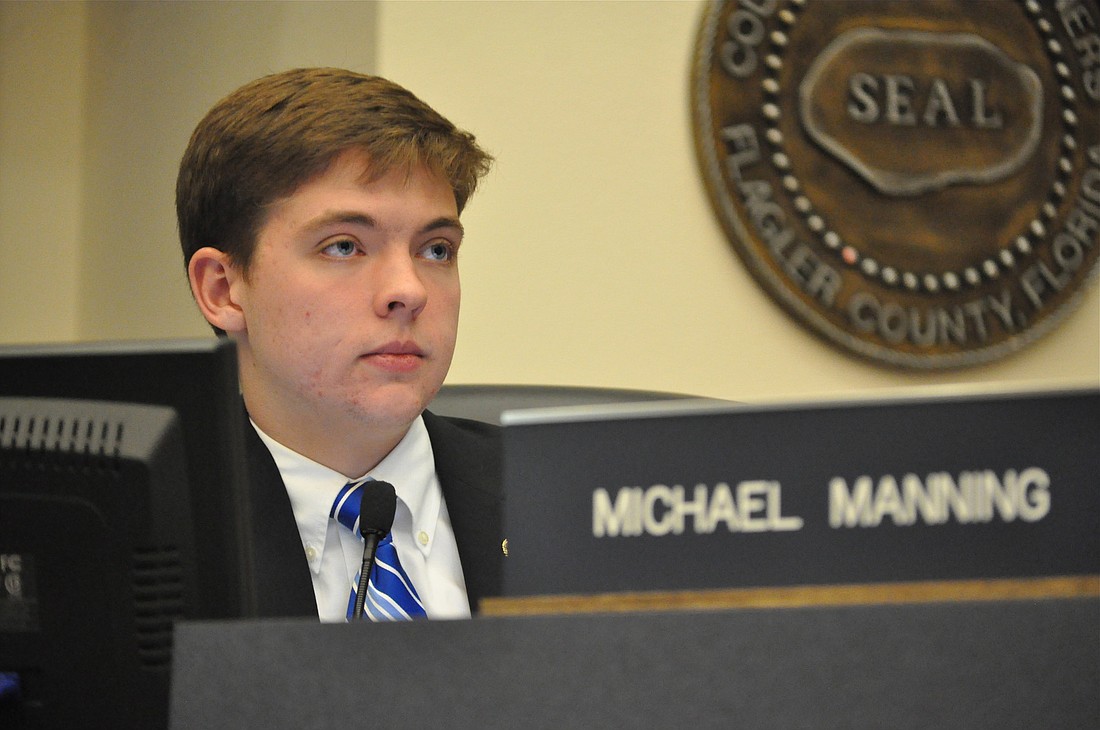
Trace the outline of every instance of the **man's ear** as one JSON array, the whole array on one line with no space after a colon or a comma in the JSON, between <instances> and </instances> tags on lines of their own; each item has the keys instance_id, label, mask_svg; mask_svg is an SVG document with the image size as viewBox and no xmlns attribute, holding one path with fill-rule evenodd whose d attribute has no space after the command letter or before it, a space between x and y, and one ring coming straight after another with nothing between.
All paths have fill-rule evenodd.
<instances>
[{"instance_id":1,"label":"man's ear","mask_svg":"<svg viewBox=\"0 0 1100 730\"><path fill-rule=\"evenodd\" d=\"M192 292L201 312L210 324L228 333L240 332L245 329L246 323L243 310L234 295L236 290L235 284L242 278L240 270L232 264L227 254L213 247L205 247L195 251L188 264L188 273Z\"/></svg>"}]
</instances>

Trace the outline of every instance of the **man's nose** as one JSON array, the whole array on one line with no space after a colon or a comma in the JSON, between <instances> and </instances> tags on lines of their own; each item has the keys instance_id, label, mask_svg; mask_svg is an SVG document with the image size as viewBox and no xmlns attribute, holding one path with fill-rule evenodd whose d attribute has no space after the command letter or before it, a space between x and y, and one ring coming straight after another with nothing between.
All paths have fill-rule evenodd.
<instances>
[{"instance_id":1,"label":"man's nose","mask_svg":"<svg viewBox=\"0 0 1100 730\"><path fill-rule=\"evenodd\" d=\"M375 311L378 316L383 317L405 314L416 318L427 303L427 290L418 271L416 260L407 254L388 255L382 261L377 272L375 300Z\"/></svg>"}]
</instances>

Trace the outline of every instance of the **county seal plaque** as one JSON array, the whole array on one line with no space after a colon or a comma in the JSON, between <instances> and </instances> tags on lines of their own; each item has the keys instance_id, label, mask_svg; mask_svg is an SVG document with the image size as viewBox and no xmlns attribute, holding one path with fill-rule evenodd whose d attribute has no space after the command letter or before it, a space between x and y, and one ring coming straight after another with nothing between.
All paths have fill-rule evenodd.
<instances>
[{"instance_id":1,"label":"county seal plaque","mask_svg":"<svg viewBox=\"0 0 1100 730\"><path fill-rule=\"evenodd\" d=\"M1056 325L1072 308L1096 270L1100 232L1100 17L1095 0L891 0L739 0L708 4L697 41L691 92L697 152L715 208L732 244L760 284L796 318L836 345L881 363L914 368L947 368L987 362L1019 349Z\"/></svg>"}]
</instances>

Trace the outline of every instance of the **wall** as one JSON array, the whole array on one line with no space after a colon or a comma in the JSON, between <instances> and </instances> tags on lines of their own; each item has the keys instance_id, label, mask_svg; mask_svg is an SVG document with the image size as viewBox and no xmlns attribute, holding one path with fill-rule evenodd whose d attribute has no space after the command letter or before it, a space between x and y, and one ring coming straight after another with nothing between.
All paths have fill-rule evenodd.
<instances>
[{"instance_id":1,"label":"wall","mask_svg":"<svg viewBox=\"0 0 1100 730\"><path fill-rule=\"evenodd\" d=\"M0 3L0 342L68 341L78 337L79 278L81 259L82 185L81 174L84 158L82 127L87 42L85 5L64 3Z\"/></svg>"},{"instance_id":2,"label":"wall","mask_svg":"<svg viewBox=\"0 0 1100 730\"><path fill-rule=\"evenodd\" d=\"M1062 327L1020 353L991 365L946 373L906 374L859 361L825 344L788 318L750 278L726 241L709 206L692 147L687 95L690 58L702 7L698 2L497 2L117 3L15 4L0 2L0 342L209 335L187 292L175 238L172 198L176 164L194 124L216 99L255 75L298 65L329 64L382 73L407 86L461 126L470 128L499 161L463 217L469 234L463 252L464 310L451 382L536 382L637 387L747 400L856 393L900 386L956 383L1019 387L1100 381L1100 293L1094 285ZM48 35L12 31L27 22L48 30Z\"/></svg>"}]
</instances>

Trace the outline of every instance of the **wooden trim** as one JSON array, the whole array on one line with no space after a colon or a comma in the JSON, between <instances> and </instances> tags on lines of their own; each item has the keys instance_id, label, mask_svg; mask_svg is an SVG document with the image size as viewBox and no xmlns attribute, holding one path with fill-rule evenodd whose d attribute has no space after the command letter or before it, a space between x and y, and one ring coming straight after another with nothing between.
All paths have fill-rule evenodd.
<instances>
[{"instance_id":1,"label":"wooden trim","mask_svg":"<svg viewBox=\"0 0 1100 730\"><path fill-rule=\"evenodd\" d=\"M561 595L482 599L480 609L481 615L498 616L686 610L707 610L737 608L783 608L825 606L841 606L1066 598L1100 598L1100 575L1035 578L913 582L730 589L668 592L630 592L583 595Z\"/></svg>"}]
</instances>

